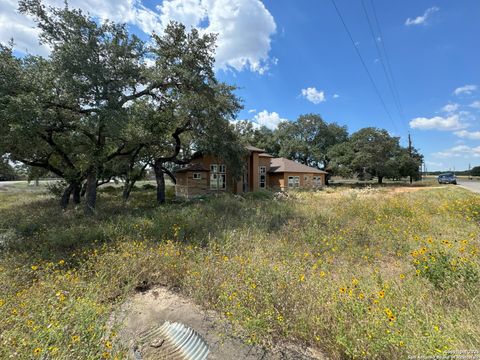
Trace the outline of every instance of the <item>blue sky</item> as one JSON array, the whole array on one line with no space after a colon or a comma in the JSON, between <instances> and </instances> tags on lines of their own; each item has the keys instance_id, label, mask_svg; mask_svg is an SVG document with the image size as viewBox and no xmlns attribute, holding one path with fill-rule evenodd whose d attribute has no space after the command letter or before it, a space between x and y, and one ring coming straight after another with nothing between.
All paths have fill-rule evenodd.
<instances>
[{"instance_id":1,"label":"blue sky","mask_svg":"<svg viewBox=\"0 0 480 360\"><path fill-rule=\"evenodd\" d=\"M295 120L301 113L318 113L327 121L347 125L350 133L368 125L384 128L405 140L410 130L415 145L424 155L429 170L465 169L480 164L480 0L439 0L373 1L383 37L378 36L371 0L363 0L373 24L376 38L371 35L361 0L335 0L342 15L391 115L390 119L373 87L337 14L331 0L262 1L258 0L179 0L149 1L116 0L97 2L86 0L71 0L71 5L90 12L95 16L129 23L133 31L145 38L151 30L160 31L171 18L219 34L217 61L217 76L222 80L238 86L237 94L243 99L245 108L239 115L239 119L247 119L273 128L281 120ZM15 0L3 0L0 8L0 41L15 37L18 52L28 51L48 55L48 50L38 46L31 21L15 13ZM404 116L399 114L385 76L375 44L386 48ZM49 0L48 3L62 5L58 0Z\"/></svg>"}]
</instances>

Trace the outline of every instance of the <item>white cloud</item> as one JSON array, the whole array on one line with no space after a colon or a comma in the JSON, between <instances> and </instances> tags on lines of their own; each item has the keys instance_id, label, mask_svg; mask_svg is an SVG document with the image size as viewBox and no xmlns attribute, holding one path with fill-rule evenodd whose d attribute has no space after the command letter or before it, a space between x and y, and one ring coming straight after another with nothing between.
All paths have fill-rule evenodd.
<instances>
[{"instance_id":1,"label":"white cloud","mask_svg":"<svg viewBox=\"0 0 480 360\"><path fill-rule=\"evenodd\" d=\"M218 34L216 54L216 66L221 69L233 68L238 71L246 69L263 74L268 68L271 63L275 64L277 60L268 58L271 45L271 37L276 31L276 25L273 17L260 0L166 0L157 7L161 14L161 21L164 25L170 20L176 20L203 29L203 31Z\"/></svg>"},{"instance_id":2,"label":"white cloud","mask_svg":"<svg viewBox=\"0 0 480 360\"><path fill-rule=\"evenodd\" d=\"M462 130L454 132L454 134L461 138L469 139L474 140L480 140L480 131L475 131L471 132L466 130Z\"/></svg>"},{"instance_id":3,"label":"white cloud","mask_svg":"<svg viewBox=\"0 0 480 360\"><path fill-rule=\"evenodd\" d=\"M406 26L417 25L426 24L429 17L434 13L440 10L439 9L438 7L431 7L426 10L422 16L419 16L413 19L408 17L405 23Z\"/></svg>"},{"instance_id":4,"label":"white cloud","mask_svg":"<svg viewBox=\"0 0 480 360\"><path fill-rule=\"evenodd\" d=\"M46 56L49 52L48 48L39 44L38 39L39 31L32 20L17 12L18 3L17 0L2 0L0 3L0 42L5 43L9 42L13 38L15 42L15 49L22 52L29 52Z\"/></svg>"},{"instance_id":5,"label":"white cloud","mask_svg":"<svg viewBox=\"0 0 480 360\"><path fill-rule=\"evenodd\" d=\"M467 124L462 122L458 114L454 114L447 117L436 116L431 118L422 117L418 117L411 120L409 124L411 128L415 129L428 130L437 130L448 131L459 130L464 128L468 126Z\"/></svg>"},{"instance_id":6,"label":"white cloud","mask_svg":"<svg viewBox=\"0 0 480 360\"><path fill-rule=\"evenodd\" d=\"M263 110L255 115L252 121L260 126L265 126L268 128L273 130L273 129L277 128L278 124L283 121L288 121L287 119L281 118L280 117L278 113L274 112L269 113L267 110Z\"/></svg>"},{"instance_id":7,"label":"white cloud","mask_svg":"<svg viewBox=\"0 0 480 360\"><path fill-rule=\"evenodd\" d=\"M109 19L118 22L123 22L137 26L143 31L149 33L156 29L160 29L160 18L158 14L142 5L140 1L134 0L114 0L102 1L80 0L70 0L68 4L70 8L77 8L101 20ZM18 0L2 0L0 3L0 42L4 43L13 38L16 44L15 49L21 52L47 56L50 50L45 46L38 43L38 37L39 31L31 18L17 12L18 4ZM63 0L44 0L44 4L48 6L63 7L65 4Z\"/></svg>"},{"instance_id":8,"label":"white cloud","mask_svg":"<svg viewBox=\"0 0 480 360\"><path fill-rule=\"evenodd\" d=\"M137 26L141 30L148 34L154 31L160 34L169 21L174 20L184 23L188 28L197 27L203 32L218 33L216 53L216 69L233 69L240 71L247 69L263 74L271 64L276 64L278 60L269 58L272 36L276 30L276 25L273 17L268 10L260 0L165 0L153 10L144 6L140 0L105 0L101 1L83 0L69 0L69 7L81 9L100 19L108 19ZM23 52L29 51L34 54L48 55L48 49L39 45L37 39L38 32L33 21L27 17L17 12L18 0L1 0L0 5L0 42L8 42L12 37L17 41L16 49ZM64 0L45 0L44 4L60 7L64 6Z\"/></svg>"},{"instance_id":9,"label":"white cloud","mask_svg":"<svg viewBox=\"0 0 480 360\"><path fill-rule=\"evenodd\" d=\"M337 94L334 94L333 97L335 99L341 97Z\"/></svg>"},{"instance_id":10,"label":"white cloud","mask_svg":"<svg viewBox=\"0 0 480 360\"><path fill-rule=\"evenodd\" d=\"M464 86L456 88L454 91L454 95L458 95L464 94L469 95L471 94L478 89L477 85L464 85Z\"/></svg>"},{"instance_id":11,"label":"white cloud","mask_svg":"<svg viewBox=\"0 0 480 360\"><path fill-rule=\"evenodd\" d=\"M478 101L475 101L469 105L469 106L473 108L480 109L480 100L476 100Z\"/></svg>"},{"instance_id":12,"label":"white cloud","mask_svg":"<svg viewBox=\"0 0 480 360\"><path fill-rule=\"evenodd\" d=\"M442 112L443 111L447 113L452 113L456 111L459 107L460 105L456 103L450 103L446 105L442 108Z\"/></svg>"},{"instance_id":13,"label":"white cloud","mask_svg":"<svg viewBox=\"0 0 480 360\"><path fill-rule=\"evenodd\" d=\"M480 157L480 146L475 147L471 147L466 145L459 145L449 149L439 152L432 154L436 157L441 158L461 157L465 158L476 157Z\"/></svg>"},{"instance_id":14,"label":"white cloud","mask_svg":"<svg viewBox=\"0 0 480 360\"><path fill-rule=\"evenodd\" d=\"M248 113L255 113L258 111L255 109L252 109L248 110Z\"/></svg>"},{"instance_id":15,"label":"white cloud","mask_svg":"<svg viewBox=\"0 0 480 360\"><path fill-rule=\"evenodd\" d=\"M311 102L315 104L318 104L322 102L326 101L324 91L320 91L318 90L314 87L309 87L301 90L301 95Z\"/></svg>"}]
</instances>

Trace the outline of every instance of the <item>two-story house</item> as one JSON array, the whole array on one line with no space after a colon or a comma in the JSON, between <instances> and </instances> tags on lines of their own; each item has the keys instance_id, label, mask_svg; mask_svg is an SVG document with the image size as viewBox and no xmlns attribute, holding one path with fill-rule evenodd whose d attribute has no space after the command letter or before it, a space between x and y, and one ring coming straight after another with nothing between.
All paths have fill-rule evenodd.
<instances>
[{"instance_id":1,"label":"two-story house","mask_svg":"<svg viewBox=\"0 0 480 360\"><path fill-rule=\"evenodd\" d=\"M176 171L176 196L191 197L214 192L227 191L235 193L240 193L269 188L282 191L293 188L304 188L309 189L323 187L325 183L326 172L318 169L307 166L285 158L275 158L261 149L247 145L248 155L243 166L243 176L239 179L232 178L231 172L221 160L209 155L196 154L189 165Z\"/></svg>"}]
</instances>

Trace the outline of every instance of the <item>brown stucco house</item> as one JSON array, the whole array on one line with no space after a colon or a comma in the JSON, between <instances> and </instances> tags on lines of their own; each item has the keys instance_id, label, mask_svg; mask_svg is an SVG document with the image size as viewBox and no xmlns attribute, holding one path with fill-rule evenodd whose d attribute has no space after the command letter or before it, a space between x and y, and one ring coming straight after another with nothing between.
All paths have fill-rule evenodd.
<instances>
[{"instance_id":1,"label":"brown stucco house","mask_svg":"<svg viewBox=\"0 0 480 360\"><path fill-rule=\"evenodd\" d=\"M193 157L192 161L188 166L175 170L176 180L176 196L190 197L223 191L235 193L240 193L265 189L270 189L283 191L295 188L312 189L319 188L325 185L325 179L327 172L301 164L285 158L275 158L261 149L251 146L247 146L248 153L243 168L243 175L241 179L234 179L224 163L218 158L209 155L197 154Z\"/></svg>"}]
</instances>

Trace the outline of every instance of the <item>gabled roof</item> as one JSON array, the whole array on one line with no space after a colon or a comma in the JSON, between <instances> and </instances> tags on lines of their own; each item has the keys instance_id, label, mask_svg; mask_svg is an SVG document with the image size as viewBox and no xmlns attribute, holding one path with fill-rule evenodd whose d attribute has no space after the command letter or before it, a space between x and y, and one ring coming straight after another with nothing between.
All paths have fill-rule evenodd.
<instances>
[{"instance_id":1,"label":"gabled roof","mask_svg":"<svg viewBox=\"0 0 480 360\"><path fill-rule=\"evenodd\" d=\"M194 163L182 168L175 170L175 173L179 173L191 171L201 172L205 171L209 171L209 169L205 168L202 164Z\"/></svg>"},{"instance_id":2,"label":"gabled roof","mask_svg":"<svg viewBox=\"0 0 480 360\"><path fill-rule=\"evenodd\" d=\"M258 157L262 157L273 158L273 156L267 153L262 153L258 155L260 156Z\"/></svg>"},{"instance_id":3,"label":"gabled roof","mask_svg":"<svg viewBox=\"0 0 480 360\"><path fill-rule=\"evenodd\" d=\"M262 149L249 145L246 145L245 148L250 151L255 152L259 152L264 153L265 151L266 150Z\"/></svg>"},{"instance_id":4,"label":"gabled roof","mask_svg":"<svg viewBox=\"0 0 480 360\"><path fill-rule=\"evenodd\" d=\"M308 173L327 174L327 172L311 167L307 166L285 158L272 158L271 160L269 173L280 173L289 172Z\"/></svg>"}]
</instances>

